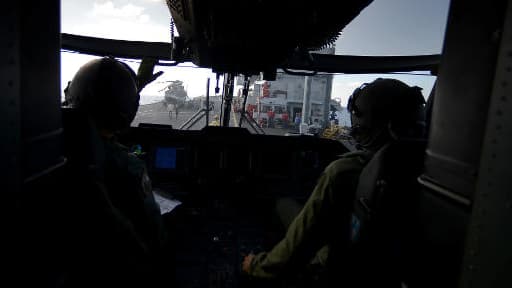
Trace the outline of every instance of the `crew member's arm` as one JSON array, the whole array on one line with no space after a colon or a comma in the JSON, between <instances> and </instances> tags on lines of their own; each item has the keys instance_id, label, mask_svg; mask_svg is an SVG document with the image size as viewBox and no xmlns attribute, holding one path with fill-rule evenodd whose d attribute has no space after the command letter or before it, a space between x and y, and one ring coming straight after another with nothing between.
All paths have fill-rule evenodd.
<instances>
[{"instance_id":1,"label":"crew member's arm","mask_svg":"<svg viewBox=\"0 0 512 288\"><path fill-rule=\"evenodd\" d=\"M330 164L320 178L312 194L299 214L290 225L284 239L279 242L271 251L247 256L244 260L242 269L248 274L256 277L267 278L273 278L282 273L294 265L303 265L311 260L315 253L328 242L330 229L342 228L344 221L348 223L348 219L332 219L341 212L335 210L346 209L348 216L348 210L352 203L351 199L356 187L358 176L367 158L359 154L352 153ZM335 202L350 202L341 205Z\"/></svg>"},{"instance_id":2,"label":"crew member's arm","mask_svg":"<svg viewBox=\"0 0 512 288\"><path fill-rule=\"evenodd\" d=\"M154 68L158 63L158 59L148 57L144 57L142 60L137 72L137 86L138 92L141 92L144 88L147 85L155 80L164 73L162 72L164 71L157 71L159 72L153 74Z\"/></svg>"}]
</instances>

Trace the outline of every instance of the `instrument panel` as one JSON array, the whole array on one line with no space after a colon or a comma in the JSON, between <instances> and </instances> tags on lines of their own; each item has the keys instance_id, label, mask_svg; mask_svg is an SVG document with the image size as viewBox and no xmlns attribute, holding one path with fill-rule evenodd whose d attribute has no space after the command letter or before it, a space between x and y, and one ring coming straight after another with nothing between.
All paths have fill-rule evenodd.
<instances>
[{"instance_id":1,"label":"instrument panel","mask_svg":"<svg viewBox=\"0 0 512 288\"><path fill-rule=\"evenodd\" d=\"M299 201L305 201L313 189L318 177L325 167L339 155L348 151L340 142L306 136L280 136L252 135L244 129L216 127L197 131L180 131L164 129L135 128L122 140L127 146L140 144L154 188L159 194L182 203L170 212L164 213L166 228L172 236L175 287L251 287L256 284L241 274L240 268L244 255L270 250L286 233L275 212L275 200L282 197L291 197Z\"/></svg>"}]
</instances>

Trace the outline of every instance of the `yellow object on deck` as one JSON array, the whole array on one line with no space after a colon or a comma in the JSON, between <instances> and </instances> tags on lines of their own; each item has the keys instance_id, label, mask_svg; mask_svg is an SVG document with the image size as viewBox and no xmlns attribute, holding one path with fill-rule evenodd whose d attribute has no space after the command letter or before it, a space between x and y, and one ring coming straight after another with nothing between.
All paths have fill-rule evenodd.
<instances>
[{"instance_id":1,"label":"yellow object on deck","mask_svg":"<svg viewBox=\"0 0 512 288\"><path fill-rule=\"evenodd\" d=\"M209 123L209 126L220 126L219 116L217 115L215 115L214 118L214 120Z\"/></svg>"}]
</instances>

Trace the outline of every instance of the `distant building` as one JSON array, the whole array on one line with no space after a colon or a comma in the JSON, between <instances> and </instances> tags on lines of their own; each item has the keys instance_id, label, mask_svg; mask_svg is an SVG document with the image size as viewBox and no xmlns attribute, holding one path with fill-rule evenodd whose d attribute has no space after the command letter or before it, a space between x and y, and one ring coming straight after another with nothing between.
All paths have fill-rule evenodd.
<instances>
[{"instance_id":1,"label":"distant building","mask_svg":"<svg viewBox=\"0 0 512 288\"><path fill-rule=\"evenodd\" d=\"M281 119L284 112L288 115L287 119L295 119L298 114L302 116L304 94L305 76L298 76L287 74L282 71L278 71L275 81L270 81L258 80L254 82L247 101L247 105L255 108L253 115L256 120L267 119L269 111L274 112L275 119ZM329 105L331 96L333 75L319 75L311 76L311 88L310 95L311 109L309 117L311 123L318 123L322 126L328 123L330 106ZM334 46L314 53L334 54Z\"/></svg>"}]
</instances>

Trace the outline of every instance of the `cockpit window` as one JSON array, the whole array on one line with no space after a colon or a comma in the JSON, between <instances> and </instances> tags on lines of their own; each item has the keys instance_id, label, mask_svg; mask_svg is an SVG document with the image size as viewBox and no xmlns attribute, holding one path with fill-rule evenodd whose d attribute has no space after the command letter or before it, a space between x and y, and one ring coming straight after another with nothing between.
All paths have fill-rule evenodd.
<instances>
[{"instance_id":1,"label":"cockpit window","mask_svg":"<svg viewBox=\"0 0 512 288\"><path fill-rule=\"evenodd\" d=\"M300 126L305 124L309 134L322 135L327 127L335 126L341 129L350 127L350 117L346 109L347 102L354 89L364 83L371 82L377 78L394 78L402 81L411 86L421 87L423 95L426 99L431 91L436 77L422 71L407 73L369 74L341 74L319 73L311 78L309 117L305 123L302 119L304 115L304 88L306 84L306 77L287 74L279 70L275 81L266 81L256 76L252 76L245 106L246 115L241 125L253 133L257 132L247 123L250 121L261 128L266 134L277 135L293 135L300 132ZM219 94L215 94L215 75L206 69L187 67L165 67L156 69L165 71L164 76L168 73L169 78L158 80L148 86L142 96L139 111L132 125L136 126L141 123L164 124L178 128L197 114L202 114L201 109L206 108L206 79L210 77L210 103L209 125L218 125L222 115L221 109L223 102ZM239 125L244 101L243 94L243 77L238 77L235 82L234 95L230 112L230 126L235 127ZM189 128L193 131L203 128L207 124L204 116ZM220 93L222 93L222 76L219 82Z\"/></svg>"},{"instance_id":2,"label":"cockpit window","mask_svg":"<svg viewBox=\"0 0 512 288\"><path fill-rule=\"evenodd\" d=\"M449 5L450 0L431 0L427 1L421 0L375 0L362 11L352 22L347 25L336 42L336 54L343 55L388 56L394 55L396 56L440 54L442 49Z\"/></svg>"},{"instance_id":3,"label":"cockpit window","mask_svg":"<svg viewBox=\"0 0 512 288\"><path fill-rule=\"evenodd\" d=\"M200 68L191 63L183 63L176 67L156 66L155 71L164 71L163 75L145 87L141 94L139 111L131 126L136 126L143 123L171 125L175 128L179 128L201 110L206 107L206 95L207 79L210 78L210 104L209 125L218 125L222 115L221 108L223 103L221 98L223 77L219 77L217 86L216 75L209 69ZM341 127L350 127L349 115L346 109L347 102L354 89L377 78L393 78L401 80L409 85L421 87L425 99L429 95L436 78L425 71L417 71L408 73L366 74L345 74L319 73L311 78L310 115L306 124L311 131L320 132L332 124ZM291 75L279 70L275 81L265 81L257 76L251 77L250 85L245 109L249 117L268 134L282 135L298 133L304 116L303 110L304 88L306 84L304 76ZM61 85L62 91L81 66L97 56L87 55L65 51L61 53ZM243 105L243 77L237 77L231 112L230 126L238 126ZM203 117L195 124L189 128L197 131L205 126L207 118ZM136 71L140 61L125 59L120 59ZM245 118L243 127L247 127L251 132L255 132L249 126ZM217 94L215 87L220 87Z\"/></svg>"},{"instance_id":4,"label":"cockpit window","mask_svg":"<svg viewBox=\"0 0 512 288\"><path fill-rule=\"evenodd\" d=\"M180 128L182 125L201 109L205 108L205 97L207 94L207 85L208 77L210 80L209 94L212 106L214 110L209 114L212 121L215 115L220 115L220 97L219 95L222 91L223 77L219 76L218 86L220 90L218 94L215 92L217 87L216 74L209 69L201 68L196 66L192 63L183 63L173 67L161 66L155 67L155 71L163 71L164 73L157 79L145 87L141 94L140 106L137 115L132 124L134 126L144 123L171 125L176 129ZM190 130L198 130L205 126L206 118L202 118L197 124L191 126ZM136 71L139 64L132 61L127 63Z\"/></svg>"},{"instance_id":5,"label":"cockpit window","mask_svg":"<svg viewBox=\"0 0 512 288\"><path fill-rule=\"evenodd\" d=\"M371 55L375 56L392 55L402 56L407 55L437 54L441 52L450 0L432 0L428 1L420 0L375 0L362 11L352 22L347 25L336 42L336 55ZM170 14L164 0L97 0L93 1L61 0L61 14L62 32L73 34L114 39L159 42L170 42Z\"/></svg>"},{"instance_id":6,"label":"cockpit window","mask_svg":"<svg viewBox=\"0 0 512 288\"><path fill-rule=\"evenodd\" d=\"M378 77L399 79L410 85L422 87L424 96L428 96L435 80L428 71L388 74L337 74L319 73L312 78L309 114L304 124L303 104L305 76L293 76L278 70L276 81L265 81L256 76L252 77L245 109L248 117L268 134L284 135L298 133L301 125L312 132L320 132L334 124L338 127L350 126L349 116L346 111L347 99L355 88ZM420 0L374 0L358 17L345 27L334 46L334 53L346 55L397 56L435 54L441 53L448 8L449 0L424 1ZM113 39L156 42L170 42L170 14L164 0L99 0L93 1L61 0L61 30L65 33ZM164 71L163 75L142 91L139 111L132 125L143 123L166 124L179 128L196 113L205 107L206 81L210 77L210 125L219 125L222 115L221 108L223 101L216 91L216 76L211 69L200 68L191 63L183 63L176 67L157 66L155 71ZM86 55L63 51L61 55L62 91L80 66L96 56ZM242 90L243 81L240 76L234 91L230 125L238 126L243 105ZM201 129L207 122L203 117L189 129ZM135 60L123 60L136 71L140 63ZM253 132L245 118L243 126ZM222 94L222 77L220 77L218 86Z\"/></svg>"},{"instance_id":7,"label":"cockpit window","mask_svg":"<svg viewBox=\"0 0 512 288\"><path fill-rule=\"evenodd\" d=\"M159 42L171 42L170 24L170 14L164 0L96 0L92 1L70 0L61 0L61 32L66 33L87 36L123 40Z\"/></svg>"},{"instance_id":8,"label":"cockpit window","mask_svg":"<svg viewBox=\"0 0 512 288\"><path fill-rule=\"evenodd\" d=\"M160 77L145 87L141 93L139 112L131 126L136 126L142 122L156 124L162 124L171 125L175 128L179 128L185 121L204 105L203 101L206 95L207 79L210 78L210 93L212 101L221 98L215 93L216 81L216 74L209 69L201 68L196 66L192 63L182 63L177 66L156 66L154 72L161 71L165 72ZM64 90L80 67L89 61L99 57L67 51L61 51L61 99L64 100ZM117 59L127 64L136 72L140 64L140 60L124 59ZM223 77L219 76L218 86L222 94ZM170 117L174 118L178 117L179 121L171 121ZM199 129L203 127L195 126L192 128ZM220 109L220 104L217 105L216 109Z\"/></svg>"}]
</instances>

